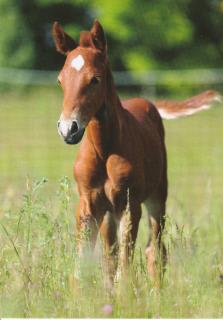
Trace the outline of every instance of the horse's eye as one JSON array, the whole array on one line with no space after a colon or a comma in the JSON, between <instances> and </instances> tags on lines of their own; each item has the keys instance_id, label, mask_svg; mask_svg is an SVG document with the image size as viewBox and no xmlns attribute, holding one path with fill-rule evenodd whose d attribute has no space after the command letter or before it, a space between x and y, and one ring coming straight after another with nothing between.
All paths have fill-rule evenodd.
<instances>
[{"instance_id":1,"label":"horse's eye","mask_svg":"<svg viewBox=\"0 0 223 320\"><path fill-rule=\"evenodd\" d=\"M58 85L62 86L61 85L61 82L58 78L57 81Z\"/></svg>"},{"instance_id":2,"label":"horse's eye","mask_svg":"<svg viewBox=\"0 0 223 320\"><path fill-rule=\"evenodd\" d=\"M95 76L93 76L90 81L90 85L95 85L99 83L100 81L99 77Z\"/></svg>"}]
</instances>

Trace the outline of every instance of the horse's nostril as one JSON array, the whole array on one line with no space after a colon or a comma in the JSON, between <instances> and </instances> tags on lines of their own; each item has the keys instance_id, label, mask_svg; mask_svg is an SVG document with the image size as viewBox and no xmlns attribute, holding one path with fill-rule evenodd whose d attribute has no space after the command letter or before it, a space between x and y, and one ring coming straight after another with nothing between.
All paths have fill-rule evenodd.
<instances>
[{"instance_id":1,"label":"horse's nostril","mask_svg":"<svg viewBox=\"0 0 223 320\"><path fill-rule=\"evenodd\" d=\"M77 132L79 128L77 123L78 122L74 120L72 121L71 132L72 134Z\"/></svg>"},{"instance_id":2,"label":"horse's nostril","mask_svg":"<svg viewBox=\"0 0 223 320\"><path fill-rule=\"evenodd\" d=\"M60 121L57 122L57 127L59 128L60 125Z\"/></svg>"}]
</instances>

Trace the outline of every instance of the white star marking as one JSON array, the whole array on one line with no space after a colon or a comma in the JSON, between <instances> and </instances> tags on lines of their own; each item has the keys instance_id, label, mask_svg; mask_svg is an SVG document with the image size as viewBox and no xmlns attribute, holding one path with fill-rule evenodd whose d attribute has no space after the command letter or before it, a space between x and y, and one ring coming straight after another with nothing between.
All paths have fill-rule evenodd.
<instances>
[{"instance_id":1,"label":"white star marking","mask_svg":"<svg viewBox=\"0 0 223 320\"><path fill-rule=\"evenodd\" d=\"M78 55L77 57L73 59L71 63L71 67L77 70L78 71L80 71L84 65L85 64L84 57L83 59L82 55Z\"/></svg>"}]
</instances>

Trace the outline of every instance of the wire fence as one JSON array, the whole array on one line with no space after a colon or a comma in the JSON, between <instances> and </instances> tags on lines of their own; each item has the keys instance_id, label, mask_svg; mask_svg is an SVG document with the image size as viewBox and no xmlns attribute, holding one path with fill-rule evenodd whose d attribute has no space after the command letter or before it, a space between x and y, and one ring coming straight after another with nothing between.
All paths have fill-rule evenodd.
<instances>
[{"instance_id":1,"label":"wire fence","mask_svg":"<svg viewBox=\"0 0 223 320\"><path fill-rule=\"evenodd\" d=\"M151 86L162 85L162 86L178 84L181 83L191 85L189 84L204 85L208 84L212 85L219 84L223 84L223 69L184 69L180 70L154 70L141 72L117 71L114 72L115 83L121 87L138 85L147 86ZM57 71L30 70L24 69L0 68L0 84L5 84L36 85L55 85L58 73Z\"/></svg>"}]
</instances>

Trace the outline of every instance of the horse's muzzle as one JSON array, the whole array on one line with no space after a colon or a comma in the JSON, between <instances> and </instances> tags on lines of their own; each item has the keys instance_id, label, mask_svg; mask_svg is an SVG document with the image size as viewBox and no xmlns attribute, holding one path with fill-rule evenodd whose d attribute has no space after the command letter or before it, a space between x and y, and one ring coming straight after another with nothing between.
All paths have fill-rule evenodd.
<instances>
[{"instance_id":1,"label":"horse's muzzle","mask_svg":"<svg viewBox=\"0 0 223 320\"><path fill-rule=\"evenodd\" d=\"M80 142L84 134L85 128L78 130L77 132L69 135L65 138L64 137L64 141L68 144L76 144Z\"/></svg>"},{"instance_id":2,"label":"horse's muzzle","mask_svg":"<svg viewBox=\"0 0 223 320\"><path fill-rule=\"evenodd\" d=\"M68 144L76 144L80 142L83 136L85 129L86 128L80 128L77 121L75 120L69 121L59 120L58 123L58 130L59 134L63 137L64 141Z\"/></svg>"}]
</instances>

